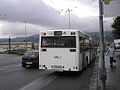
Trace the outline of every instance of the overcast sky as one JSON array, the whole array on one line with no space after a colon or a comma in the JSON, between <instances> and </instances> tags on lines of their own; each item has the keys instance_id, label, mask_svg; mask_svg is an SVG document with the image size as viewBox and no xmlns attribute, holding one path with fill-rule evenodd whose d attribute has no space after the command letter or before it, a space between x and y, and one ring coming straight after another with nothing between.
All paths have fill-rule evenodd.
<instances>
[{"instance_id":1,"label":"overcast sky","mask_svg":"<svg viewBox=\"0 0 120 90\"><path fill-rule=\"evenodd\" d=\"M0 0L0 38L5 38L9 37L9 35L12 37L25 36L25 20L26 22L26 27L27 35L33 35L39 33L40 30L57 29L63 28L61 29L67 28L69 27L68 20L68 12L65 12L69 9L68 8L73 11L70 12L71 19L70 17L71 24L71 28L79 29L84 32L90 32L94 31L99 32L98 9L98 1L96 0ZM105 18L105 30L109 30L111 22L113 21L112 18Z\"/></svg>"}]
</instances>

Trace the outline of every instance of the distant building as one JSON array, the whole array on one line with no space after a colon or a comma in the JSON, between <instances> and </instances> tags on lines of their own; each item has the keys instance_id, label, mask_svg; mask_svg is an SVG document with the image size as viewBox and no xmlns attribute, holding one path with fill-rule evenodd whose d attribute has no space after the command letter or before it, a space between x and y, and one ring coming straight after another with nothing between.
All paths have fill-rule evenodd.
<instances>
[{"instance_id":1,"label":"distant building","mask_svg":"<svg viewBox=\"0 0 120 90\"><path fill-rule=\"evenodd\" d=\"M33 44L35 43L29 42L25 43L27 42L11 42L10 45L11 46L11 50L24 49L26 49L26 45L27 46L27 50L31 50L32 49L32 45L34 44L34 47L37 48L38 46L38 44L37 43ZM7 42L0 42L0 48L5 49L9 49L9 43Z\"/></svg>"}]
</instances>

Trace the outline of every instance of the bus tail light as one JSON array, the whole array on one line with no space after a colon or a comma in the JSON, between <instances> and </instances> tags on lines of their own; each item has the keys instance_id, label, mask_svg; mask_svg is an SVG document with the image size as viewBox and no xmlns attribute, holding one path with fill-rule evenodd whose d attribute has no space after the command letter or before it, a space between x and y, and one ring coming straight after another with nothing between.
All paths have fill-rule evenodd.
<instances>
[{"instance_id":1,"label":"bus tail light","mask_svg":"<svg viewBox=\"0 0 120 90\"><path fill-rule=\"evenodd\" d=\"M47 69L46 65L39 65L40 69L41 68Z\"/></svg>"},{"instance_id":2,"label":"bus tail light","mask_svg":"<svg viewBox=\"0 0 120 90\"><path fill-rule=\"evenodd\" d=\"M42 52L48 51L45 49L41 49L41 53Z\"/></svg>"},{"instance_id":3,"label":"bus tail light","mask_svg":"<svg viewBox=\"0 0 120 90\"><path fill-rule=\"evenodd\" d=\"M46 65L43 65L44 68L47 69Z\"/></svg>"},{"instance_id":4,"label":"bus tail light","mask_svg":"<svg viewBox=\"0 0 120 90\"><path fill-rule=\"evenodd\" d=\"M78 67L77 66L73 66L73 69L78 69Z\"/></svg>"},{"instance_id":5,"label":"bus tail light","mask_svg":"<svg viewBox=\"0 0 120 90\"><path fill-rule=\"evenodd\" d=\"M70 52L76 52L76 49L70 49Z\"/></svg>"},{"instance_id":6,"label":"bus tail light","mask_svg":"<svg viewBox=\"0 0 120 90\"><path fill-rule=\"evenodd\" d=\"M71 68L69 68L69 71L71 71Z\"/></svg>"},{"instance_id":7,"label":"bus tail light","mask_svg":"<svg viewBox=\"0 0 120 90\"><path fill-rule=\"evenodd\" d=\"M45 36L47 34L45 33L41 33L42 36Z\"/></svg>"},{"instance_id":8,"label":"bus tail light","mask_svg":"<svg viewBox=\"0 0 120 90\"><path fill-rule=\"evenodd\" d=\"M75 68L78 69L78 67Z\"/></svg>"}]
</instances>

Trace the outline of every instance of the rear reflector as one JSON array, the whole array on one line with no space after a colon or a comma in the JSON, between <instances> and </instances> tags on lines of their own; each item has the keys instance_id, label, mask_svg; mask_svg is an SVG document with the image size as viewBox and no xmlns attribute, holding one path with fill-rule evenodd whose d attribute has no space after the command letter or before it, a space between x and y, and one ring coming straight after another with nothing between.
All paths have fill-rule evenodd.
<instances>
[{"instance_id":1,"label":"rear reflector","mask_svg":"<svg viewBox=\"0 0 120 90\"><path fill-rule=\"evenodd\" d=\"M78 69L78 67L75 68Z\"/></svg>"},{"instance_id":2,"label":"rear reflector","mask_svg":"<svg viewBox=\"0 0 120 90\"><path fill-rule=\"evenodd\" d=\"M71 68L69 68L69 71L71 71Z\"/></svg>"},{"instance_id":3,"label":"rear reflector","mask_svg":"<svg viewBox=\"0 0 120 90\"><path fill-rule=\"evenodd\" d=\"M47 67L44 68L47 69Z\"/></svg>"},{"instance_id":4,"label":"rear reflector","mask_svg":"<svg viewBox=\"0 0 120 90\"><path fill-rule=\"evenodd\" d=\"M70 49L70 52L76 52L76 49Z\"/></svg>"},{"instance_id":5,"label":"rear reflector","mask_svg":"<svg viewBox=\"0 0 120 90\"><path fill-rule=\"evenodd\" d=\"M46 49L41 49L42 52L47 51Z\"/></svg>"}]
</instances>

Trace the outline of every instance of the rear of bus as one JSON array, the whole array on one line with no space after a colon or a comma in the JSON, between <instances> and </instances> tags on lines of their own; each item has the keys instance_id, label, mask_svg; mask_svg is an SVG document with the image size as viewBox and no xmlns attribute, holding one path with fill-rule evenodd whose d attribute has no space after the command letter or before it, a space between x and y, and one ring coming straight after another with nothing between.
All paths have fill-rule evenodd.
<instances>
[{"instance_id":1,"label":"rear of bus","mask_svg":"<svg viewBox=\"0 0 120 90\"><path fill-rule=\"evenodd\" d=\"M68 31L46 31L40 32L40 37L39 48L40 52L39 59L39 69L51 69L57 71L79 71L78 62L79 64L78 59L78 48L77 50L78 45L75 43L77 42L76 38L78 35L78 31L70 31L66 30Z\"/></svg>"}]
</instances>

